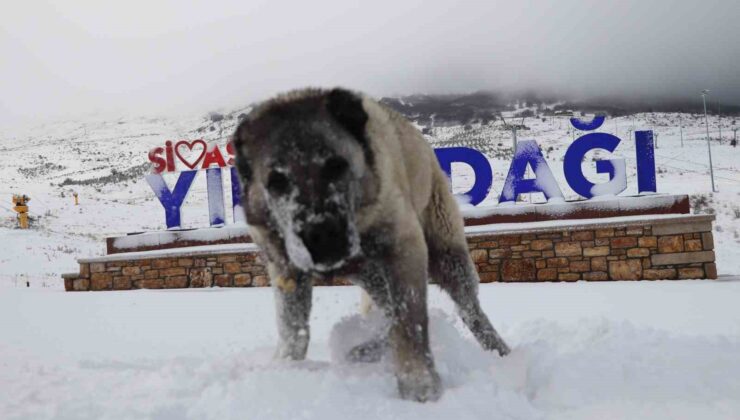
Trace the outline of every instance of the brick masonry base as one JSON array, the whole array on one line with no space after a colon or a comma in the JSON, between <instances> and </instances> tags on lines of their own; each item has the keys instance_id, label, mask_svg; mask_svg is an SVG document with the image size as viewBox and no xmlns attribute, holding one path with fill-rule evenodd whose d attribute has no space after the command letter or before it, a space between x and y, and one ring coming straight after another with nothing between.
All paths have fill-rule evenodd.
<instances>
[{"instance_id":1,"label":"brick masonry base","mask_svg":"<svg viewBox=\"0 0 740 420\"><path fill-rule=\"evenodd\" d=\"M713 279L717 278L712 231L713 216L678 216L663 218L610 221L606 219L576 223L565 226L531 223L524 227L507 230L501 229L468 234L468 245L482 282L516 282L687 279ZM103 257L80 261L80 272L64 275L65 289L69 291L213 287L248 287L269 286L269 281L264 264L255 250L235 252L221 250L212 254L189 252L186 247L161 256L136 253L126 260L126 254L117 254L115 258ZM323 285L349 285L345 279L333 279Z\"/></svg>"}]
</instances>

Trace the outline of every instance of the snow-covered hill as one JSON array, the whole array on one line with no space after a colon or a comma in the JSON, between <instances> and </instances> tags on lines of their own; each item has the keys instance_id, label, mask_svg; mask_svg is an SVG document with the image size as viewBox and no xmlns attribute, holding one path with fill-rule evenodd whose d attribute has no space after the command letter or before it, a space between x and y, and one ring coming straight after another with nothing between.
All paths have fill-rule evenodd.
<instances>
[{"instance_id":1,"label":"snow-covered hill","mask_svg":"<svg viewBox=\"0 0 740 420\"><path fill-rule=\"evenodd\" d=\"M205 116L170 118L122 118L115 120L68 121L0 132L0 239L5 244L0 255L0 283L21 283L28 279L35 285L60 286L59 273L76 270L75 257L103 255L103 237L132 232L164 229L164 212L143 176L149 170L147 153L151 148L164 145L166 140L201 139L224 146L246 108ZM722 118L723 142L719 141L718 117L710 116L710 124L717 193L711 193L703 114L640 113L609 119L600 130L615 134L623 140L615 153L628 161L628 194L636 192L634 144L631 138L635 130L652 129L657 133L659 147L656 151L659 192L691 194L695 212L716 212L716 245L719 274L740 274L740 149L728 145L737 121L731 117ZM498 115L491 120L474 122L463 125L433 124L419 120L419 124L434 147L465 146L477 148L489 157L494 169L494 186L484 205L494 205L506 174L511 156L511 133ZM540 144L566 196L575 197L563 179L562 158L568 145L579 134L570 127L568 117L539 115L537 106L524 107L522 101L501 112L507 124L522 124L527 127L518 131L519 139L535 139ZM205 177L201 175L196 180L183 209L183 227L200 227L208 224ZM24 193L31 197L32 230L15 230L15 216L10 202L12 193ZM472 180L467 168L454 166L453 190L464 191ZM229 180L225 177L226 203L230 202ZM73 204L72 191L79 192L80 206ZM170 174L165 177L172 186L177 178ZM533 117L513 117L530 111ZM538 201L542 197L532 196L524 199Z\"/></svg>"}]
</instances>

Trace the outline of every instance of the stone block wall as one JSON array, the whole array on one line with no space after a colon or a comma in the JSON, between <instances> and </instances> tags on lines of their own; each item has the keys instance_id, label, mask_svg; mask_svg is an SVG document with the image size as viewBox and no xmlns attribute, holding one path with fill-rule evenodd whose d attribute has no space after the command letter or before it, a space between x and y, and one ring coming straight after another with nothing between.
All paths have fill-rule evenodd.
<instances>
[{"instance_id":1,"label":"stone block wall","mask_svg":"<svg viewBox=\"0 0 740 420\"><path fill-rule=\"evenodd\" d=\"M539 223L523 224L521 228L481 230L468 234L468 245L482 282L605 281L610 280L713 279L717 277L712 230L713 216L673 216L651 219L576 221L567 225L551 225ZM269 285L266 269L255 246L250 244L238 244L170 250L164 253L152 252L123 253L110 256L81 260L79 273L64 275L67 291L112 290L206 287L256 287ZM323 283L328 286L349 284L343 278Z\"/></svg>"},{"instance_id":2,"label":"stone block wall","mask_svg":"<svg viewBox=\"0 0 740 420\"><path fill-rule=\"evenodd\" d=\"M530 232L507 232L499 234L481 234L468 237L469 247L482 282L559 281L653 280L662 279L713 279L717 277L711 219L704 216L686 216L677 219L622 223L607 223L601 226L585 225L564 227L557 229L537 229Z\"/></svg>"},{"instance_id":3,"label":"stone block wall","mask_svg":"<svg viewBox=\"0 0 740 420\"><path fill-rule=\"evenodd\" d=\"M260 261L258 253L254 251L245 252L208 255L190 255L186 252L180 255L172 254L156 258L139 258L107 260L103 258L80 262L80 271L77 277L66 275L65 280L65 290L83 291L113 290L179 288L232 287L268 286L269 282L264 264Z\"/></svg>"}]
</instances>

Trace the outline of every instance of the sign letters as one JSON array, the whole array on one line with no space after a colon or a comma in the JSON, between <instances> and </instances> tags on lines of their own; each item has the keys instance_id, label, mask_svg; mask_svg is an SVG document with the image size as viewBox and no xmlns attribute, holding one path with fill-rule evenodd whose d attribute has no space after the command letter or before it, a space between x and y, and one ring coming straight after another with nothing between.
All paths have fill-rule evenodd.
<instances>
[{"instance_id":1,"label":"sign letters","mask_svg":"<svg viewBox=\"0 0 740 420\"><path fill-rule=\"evenodd\" d=\"M181 227L180 209L199 171L205 170L210 226L218 226L227 223L224 204L223 169L228 168L232 194L231 205L234 222L245 222L241 204L241 189L237 172L234 166L234 152L231 142L225 146L225 153L215 144L208 145L204 140L167 141L164 147L157 147L151 150L148 155L153 171L146 179L165 210L166 225L169 230ZM626 165L624 158L616 158L595 161L596 173L608 174L609 181L600 183L593 183L584 175L582 164L587 153L594 150L604 150L612 154L622 140L608 133L591 132L578 137L568 148L563 159L563 170L567 184L574 192L587 199L603 196L615 196L627 188ZM525 140L518 143L499 197L499 203L515 203L520 194L542 193L549 202L564 202L564 196L536 140ZM490 163L484 154L474 149L463 147L435 148L435 154L442 169L451 180L453 163L461 163L471 167L475 175L473 186L466 193L472 205L478 205L488 196L493 184L493 173ZM654 143L652 131L635 131L635 150L638 190L640 194L656 192ZM604 116L596 116L590 122L571 117L571 123L577 130L590 131L598 129L604 122ZM180 172L174 188L170 190L161 173L176 172L178 165L188 168ZM533 177L529 178L526 174L528 167L533 171Z\"/></svg>"}]
</instances>

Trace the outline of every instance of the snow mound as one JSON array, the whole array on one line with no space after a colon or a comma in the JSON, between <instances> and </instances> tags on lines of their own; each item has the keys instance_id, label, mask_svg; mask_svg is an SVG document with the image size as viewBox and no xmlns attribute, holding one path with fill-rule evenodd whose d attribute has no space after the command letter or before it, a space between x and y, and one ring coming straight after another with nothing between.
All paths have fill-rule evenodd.
<instances>
[{"instance_id":1,"label":"snow mound","mask_svg":"<svg viewBox=\"0 0 740 420\"><path fill-rule=\"evenodd\" d=\"M686 418L733 419L740 409L740 341L735 339L679 336L622 322L596 320L568 326L544 320L530 321L509 332L513 351L505 358L483 351L461 328L457 318L440 310L431 310L430 331L432 347L446 393L438 403L418 404L398 399L395 380L387 364L352 364L312 360L297 362L272 361L272 346L237 352L218 358L198 356L130 361L80 361L77 365L48 367L26 363L13 383L0 380L7 387L0 395L0 410L10 418L100 419L139 418L168 419L401 419L408 418L447 419L451 418L498 419ZM382 317L347 316L333 329L328 344L336 354L375 335L384 324Z\"/></svg>"},{"instance_id":2,"label":"snow mound","mask_svg":"<svg viewBox=\"0 0 740 420\"><path fill-rule=\"evenodd\" d=\"M459 386L463 384L466 376L471 372L499 358L497 354L486 352L475 342L463 336L455 324L458 320L454 317L439 309L431 309L429 317L430 341L432 352L435 357L436 366L442 378L446 385ZM354 347L384 336L389 326L388 321L381 312L376 310L371 312L367 315L352 315L345 317L333 327L329 340L332 362L348 364L346 356ZM381 365L385 371L392 372L390 365L390 356L385 352Z\"/></svg>"}]
</instances>

